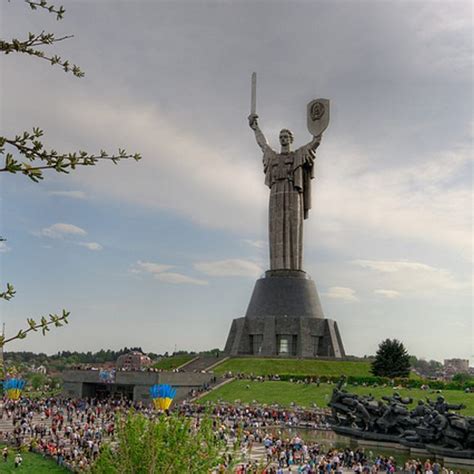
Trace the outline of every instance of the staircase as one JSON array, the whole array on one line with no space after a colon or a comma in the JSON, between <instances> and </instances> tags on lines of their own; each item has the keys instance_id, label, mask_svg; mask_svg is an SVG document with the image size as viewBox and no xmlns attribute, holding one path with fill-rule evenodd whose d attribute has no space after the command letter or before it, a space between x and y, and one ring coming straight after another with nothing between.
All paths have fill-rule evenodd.
<instances>
[{"instance_id":1,"label":"staircase","mask_svg":"<svg viewBox=\"0 0 474 474\"><path fill-rule=\"evenodd\" d=\"M0 419L0 433L4 433L2 434L13 432L14 428L13 423L11 417L9 420L5 415L4 418ZM39 414L35 413L33 416L32 423L34 425L46 425L47 427L51 427L51 418L47 418L43 420ZM21 426L18 421L16 427Z\"/></svg>"},{"instance_id":2,"label":"staircase","mask_svg":"<svg viewBox=\"0 0 474 474\"><path fill-rule=\"evenodd\" d=\"M234 379L235 378L231 378L227 379L223 379L225 380L217 379L215 384L211 384L208 390L199 394L195 397L190 400L191 402L195 402L209 393L214 390L233 381Z\"/></svg>"},{"instance_id":3,"label":"staircase","mask_svg":"<svg viewBox=\"0 0 474 474\"><path fill-rule=\"evenodd\" d=\"M182 365L179 369L185 372L198 372L207 371L227 359L227 357L219 356L220 357L210 356L198 356L193 359L187 363Z\"/></svg>"}]
</instances>

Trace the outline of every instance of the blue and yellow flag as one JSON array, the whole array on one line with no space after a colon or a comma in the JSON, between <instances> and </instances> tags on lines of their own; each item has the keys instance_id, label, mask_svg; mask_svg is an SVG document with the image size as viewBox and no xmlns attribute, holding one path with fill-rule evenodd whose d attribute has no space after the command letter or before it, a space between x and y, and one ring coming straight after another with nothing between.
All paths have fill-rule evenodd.
<instances>
[{"instance_id":1,"label":"blue and yellow flag","mask_svg":"<svg viewBox=\"0 0 474 474\"><path fill-rule=\"evenodd\" d=\"M154 409L168 410L176 394L176 390L167 384L154 384L149 390L153 403Z\"/></svg>"},{"instance_id":2,"label":"blue and yellow flag","mask_svg":"<svg viewBox=\"0 0 474 474\"><path fill-rule=\"evenodd\" d=\"M23 389L26 383L24 380L13 378L3 381L3 387L8 399L13 400L19 400Z\"/></svg>"}]
</instances>

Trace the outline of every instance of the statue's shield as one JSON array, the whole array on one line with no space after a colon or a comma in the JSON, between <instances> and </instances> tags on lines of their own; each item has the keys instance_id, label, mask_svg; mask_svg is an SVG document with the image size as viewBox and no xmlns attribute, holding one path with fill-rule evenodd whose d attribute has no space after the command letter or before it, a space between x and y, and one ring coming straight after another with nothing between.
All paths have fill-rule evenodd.
<instances>
[{"instance_id":1,"label":"statue's shield","mask_svg":"<svg viewBox=\"0 0 474 474\"><path fill-rule=\"evenodd\" d=\"M316 99L307 104L307 124L308 130L313 136L317 136L321 134L325 131L329 124L330 108L329 110L330 101L327 99Z\"/></svg>"}]
</instances>

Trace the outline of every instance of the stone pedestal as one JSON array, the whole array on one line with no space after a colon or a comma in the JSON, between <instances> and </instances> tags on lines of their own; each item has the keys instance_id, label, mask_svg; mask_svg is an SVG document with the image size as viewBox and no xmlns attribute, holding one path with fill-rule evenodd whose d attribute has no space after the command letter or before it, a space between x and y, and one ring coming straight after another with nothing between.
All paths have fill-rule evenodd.
<instances>
[{"instance_id":1,"label":"stone pedestal","mask_svg":"<svg viewBox=\"0 0 474 474\"><path fill-rule=\"evenodd\" d=\"M257 280L245 317L233 320L225 348L225 353L230 356L249 355L257 356L300 357L308 358L315 357L331 357L340 358L346 356L336 321L325 319L315 284L304 271L290 270L267 271L265 277Z\"/></svg>"}]
</instances>

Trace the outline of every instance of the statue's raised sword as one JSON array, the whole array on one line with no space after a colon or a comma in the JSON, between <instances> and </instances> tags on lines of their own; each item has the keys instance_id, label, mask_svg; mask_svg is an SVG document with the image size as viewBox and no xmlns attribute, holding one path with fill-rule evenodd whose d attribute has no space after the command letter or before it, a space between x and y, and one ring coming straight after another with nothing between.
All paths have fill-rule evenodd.
<instances>
[{"instance_id":1,"label":"statue's raised sword","mask_svg":"<svg viewBox=\"0 0 474 474\"><path fill-rule=\"evenodd\" d=\"M251 109L250 114L255 116L256 112L256 85L257 81L256 72L252 72L251 85Z\"/></svg>"}]
</instances>

